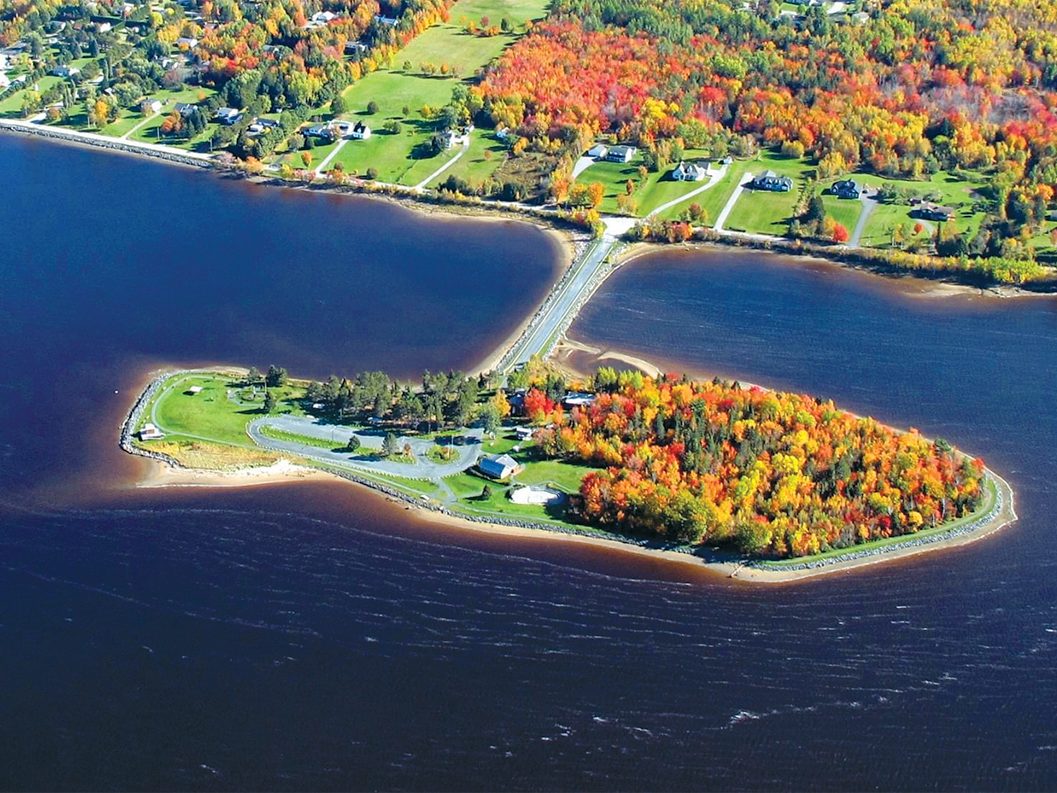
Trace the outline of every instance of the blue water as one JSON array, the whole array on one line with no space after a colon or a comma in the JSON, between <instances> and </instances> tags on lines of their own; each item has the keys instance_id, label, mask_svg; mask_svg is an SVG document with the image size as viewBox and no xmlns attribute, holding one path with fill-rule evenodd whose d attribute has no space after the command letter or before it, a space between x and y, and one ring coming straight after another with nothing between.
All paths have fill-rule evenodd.
<instances>
[{"instance_id":1,"label":"blue water","mask_svg":"<svg viewBox=\"0 0 1057 793\"><path fill-rule=\"evenodd\" d=\"M619 272L590 303L572 334L683 366L824 394L897 425L913 424L981 454L1018 490L1019 524L975 546L804 585L760 589L671 568L654 561L544 541L496 539L424 524L395 506L340 483L225 490L128 490L140 467L115 449L117 425L136 385L152 366L172 361L273 361L312 375L383 364L396 369L469 365L489 347L477 337L507 333L547 287L555 254L544 236L527 227L423 220L394 207L258 189L121 158L0 139L0 169L21 201L0 204L0 332L0 487L0 784L6 789L850 789L1048 789L1057 786L1057 611L1054 582L1055 315L1051 301L922 300L860 276L749 255L653 256ZM279 249L243 253L268 228L283 230ZM149 228L161 205L174 222L165 234ZM458 291L429 274L438 265L459 278ZM191 246L195 263L161 251ZM307 262L329 261L323 283ZM396 287L376 272L407 272ZM202 297L202 278L225 294Z\"/></svg>"}]
</instances>

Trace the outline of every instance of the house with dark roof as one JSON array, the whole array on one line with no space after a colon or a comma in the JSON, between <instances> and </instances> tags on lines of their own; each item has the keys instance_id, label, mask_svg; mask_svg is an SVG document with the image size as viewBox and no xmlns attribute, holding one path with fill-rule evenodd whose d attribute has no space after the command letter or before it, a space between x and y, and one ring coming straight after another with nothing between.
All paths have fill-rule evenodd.
<instances>
[{"instance_id":1,"label":"house with dark roof","mask_svg":"<svg viewBox=\"0 0 1057 793\"><path fill-rule=\"evenodd\" d=\"M350 134L352 139L363 140L369 139L372 133L370 127L362 121L357 121L353 126Z\"/></svg>"},{"instance_id":2,"label":"house with dark roof","mask_svg":"<svg viewBox=\"0 0 1057 793\"><path fill-rule=\"evenodd\" d=\"M924 201L911 211L910 216L930 221L939 222L945 222L951 219L956 213L953 209L930 202Z\"/></svg>"},{"instance_id":3,"label":"house with dark roof","mask_svg":"<svg viewBox=\"0 0 1057 793\"><path fill-rule=\"evenodd\" d=\"M792 189L793 185L792 179L787 176L779 176L774 171L768 170L763 174L754 178L749 185L751 189L756 190L775 192L788 192Z\"/></svg>"},{"instance_id":4,"label":"house with dark roof","mask_svg":"<svg viewBox=\"0 0 1057 793\"><path fill-rule=\"evenodd\" d=\"M852 179L843 179L836 182L831 186L829 192L841 199L859 199L861 192L860 188Z\"/></svg>"}]
</instances>

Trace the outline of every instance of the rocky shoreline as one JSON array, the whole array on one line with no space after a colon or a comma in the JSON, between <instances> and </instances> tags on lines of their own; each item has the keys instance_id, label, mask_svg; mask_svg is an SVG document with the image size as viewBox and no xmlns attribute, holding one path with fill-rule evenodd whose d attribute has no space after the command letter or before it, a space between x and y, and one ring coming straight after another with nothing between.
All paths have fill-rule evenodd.
<instances>
[{"instance_id":1,"label":"rocky shoreline","mask_svg":"<svg viewBox=\"0 0 1057 793\"><path fill-rule=\"evenodd\" d=\"M987 513L962 526L884 546L854 551L816 560L778 565L770 562L712 548L694 547L570 526L560 526L523 519L479 515L449 508L433 500L411 495L375 479L346 470L317 465L312 468L368 488L410 508L420 509L456 520L487 526L537 531L620 544L646 551L654 551L694 558L706 567L718 567L734 578L741 571L758 573L757 582L777 583L862 565L866 560L877 561L959 538L968 538L987 529L983 536L1016 520L1011 486L989 469L985 472L995 486L996 498ZM169 379L203 370L188 369L158 373L139 396L121 425L119 446L123 451L180 469L192 471L171 456L144 449L133 443L134 432L150 402ZM1010 517L998 524L1007 509Z\"/></svg>"}]
</instances>

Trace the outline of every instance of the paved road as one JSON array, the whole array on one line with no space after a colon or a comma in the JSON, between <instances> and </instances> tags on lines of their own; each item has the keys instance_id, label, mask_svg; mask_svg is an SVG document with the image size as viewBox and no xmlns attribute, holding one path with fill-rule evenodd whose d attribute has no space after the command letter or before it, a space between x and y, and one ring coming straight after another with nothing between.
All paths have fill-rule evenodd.
<instances>
[{"instance_id":1,"label":"paved road","mask_svg":"<svg viewBox=\"0 0 1057 793\"><path fill-rule=\"evenodd\" d=\"M211 161L212 155L181 149L163 144L143 142L135 139L127 139L96 133L69 129L61 127L35 123L43 118L43 113L26 120L8 119L0 119L0 126L12 128L46 129L51 136L76 141L95 141L113 147L124 147L130 150L149 152L165 152L184 158L205 161Z\"/></svg>"},{"instance_id":2,"label":"paved road","mask_svg":"<svg viewBox=\"0 0 1057 793\"><path fill-rule=\"evenodd\" d=\"M746 173L743 178L742 182L735 188L716 220L714 227L715 232L723 233L726 221L745 188L745 186L751 182L754 177L752 173Z\"/></svg>"},{"instance_id":3,"label":"paved road","mask_svg":"<svg viewBox=\"0 0 1057 793\"><path fill-rule=\"evenodd\" d=\"M876 198L868 197L864 190L860 197L863 206L855 228L847 244L849 248L855 248L860 247L863 234L870 217L878 205Z\"/></svg>"},{"instance_id":4,"label":"paved road","mask_svg":"<svg viewBox=\"0 0 1057 793\"><path fill-rule=\"evenodd\" d=\"M465 155L469 148L470 142L469 136L466 141L462 146L460 151L439 168L415 186L414 189L419 191L423 190L432 182L439 177L450 168L460 159Z\"/></svg>"},{"instance_id":5,"label":"paved road","mask_svg":"<svg viewBox=\"0 0 1057 793\"><path fill-rule=\"evenodd\" d=\"M393 475L420 480L436 480L462 472L475 464L481 452L482 431L478 429L465 430L461 435L468 440L463 446L455 446L457 457L452 462L438 463L430 460L427 455L435 442L411 436L398 438L399 448L409 443L416 458L414 463L374 460L361 453L339 452L291 441L278 440L264 435L261 430L266 427L291 433L333 442L335 448L344 446L353 435L359 438L364 450L379 450L382 446L384 433L327 423L315 418L288 416L264 416L251 422L247 428L249 436L261 447L277 451L285 451L332 465L353 470Z\"/></svg>"},{"instance_id":6,"label":"paved road","mask_svg":"<svg viewBox=\"0 0 1057 793\"><path fill-rule=\"evenodd\" d=\"M325 172L326 168L344 147L349 141L349 139L343 137L335 147L317 167L314 171L316 175L321 175Z\"/></svg>"},{"instance_id":7,"label":"paved road","mask_svg":"<svg viewBox=\"0 0 1057 793\"><path fill-rule=\"evenodd\" d=\"M535 355L548 353L565 324L578 310L595 285L599 273L607 267L606 259L619 240L615 229L610 229L599 239L593 242L549 296L540 310L533 318L528 328L502 360L501 368L506 371L528 361Z\"/></svg>"}]
</instances>

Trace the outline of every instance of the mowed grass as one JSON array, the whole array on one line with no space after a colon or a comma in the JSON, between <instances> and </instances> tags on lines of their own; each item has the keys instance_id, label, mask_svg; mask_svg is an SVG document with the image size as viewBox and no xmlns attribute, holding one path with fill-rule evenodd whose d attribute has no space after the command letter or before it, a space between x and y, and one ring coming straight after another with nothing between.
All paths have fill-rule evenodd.
<instances>
[{"instance_id":1,"label":"mowed grass","mask_svg":"<svg viewBox=\"0 0 1057 793\"><path fill-rule=\"evenodd\" d=\"M627 181L632 181L634 187L635 215L643 217L669 201L675 200L703 186L705 182L681 182L672 178L671 173L677 162L661 171L648 173L642 179L639 169L643 164L641 157L637 156L629 164L604 161L594 163L578 176L577 183L585 185L600 183L606 188L600 210L614 214L622 214L616 200L627 193ZM707 152L700 150L687 150L685 159L694 162L704 162L708 160ZM672 208L677 215L686 208L681 204Z\"/></svg>"},{"instance_id":2,"label":"mowed grass","mask_svg":"<svg viewBox=\"0 0 1057 793\"><path fill-rule=\"evenodd\" d=\"M392 67L371 73L347 88L343 95L350 110L342 118L366 121L375 133L369 141L351 141L336 158L350 173L363 174L369 168L376 169L381 180L413 185L426 178L457 151L428 157L425 147L435 130L435 123L419 113L425 105L438 110L448 103L456 84L473 81L477 73L523 33L525 22L546 17L550 0L461 0L452 8L449 22L435 25L420 35L394 57ZM463 29L465 20L478 20L486 15L493 25L505 17L512 25L511 32L492 37L472 36ZM502 157L486 162L482 156L481 162L471 163L478 181L483 181L503 162ZM421 69L422 63L445 64L455 68L457 76L426 75ZM397 121L402 126L398 134L384 134L380 128L388 121ZM368 115L365 109L372 100L379 108L376 114ZM403 69L404 62L411 64L408 70Z\"/></svg>"},{"instance_id":3,"label":"mowed grass","mask_svg":"<svg viewBox=\"0 0 1057 793\"><path fill-rule=\"evenodd\" d=\"M922 194L933 194L939 203L956 210L955 223L960 232L968 238L975 237L985 216L984 212L974 211L973 205L980 199L979 192L985 188L986 178L981 175L963 179L946 172L940 172L925 180L892 179L872 174L856 174L851 177L860 183L876 188L884 184L890 184ZM861 244L870 247L890 247L893 229L901 223L910 235L918 220L910 216L911 206L900 203L880 204L874 211L866 225ZM935 228L935 223L921 222L927 232Z\"/></svg>"},{"instance_id":4,"label":"mowed grass","mask_svg":"<svg viewBox=\"0 0 1057 793\"><path fill-rule=\"evenodd\" d=\"M242 446L254 446L246 433L246 426L254 419L263 416L263 393L258 399L249 401L228 399L228 390L238 392L242 390L238 379L214 374L180 376L170 381L158 396L146 421L152 421L151 415L156 415L158 427L169 436L203 439ZM303 394L303 387L299 385L288 385L279 389L271 389L279 402L275 413L303 414L298 401ZM202 387L202 391L196 394L189 393L189 389L195 386Z\"/></svg>"},{"instance_id":5,"label":"mowed grass","mask_svg":"<svg viewBox=\"0 0 1057 793\"><path fill-rule=\"evenodd\" d=\"M62 81L59 77L49 75L42 78L32 85L15 92L0 102L0 116L12 118L21 118L22 103L27 92L31 90L36 90L42 94Z\"/></svg>"},{"instance_id":6,"label":"mowed grass","mask_svg":"<svg viewBox=\"0 0 1057 793\"><path fill-rule=\"evenodd\" d=\"M764 152L745 170L757 177L769 170L781 175L791 177L794 185L790 191L782 193L745 189L728 217L724 227L729 230L782 236L787 232L789 223L793 216L802 189L814 168L804 160L791 158L770 152Z\"/></svg>"}]
</instances>

